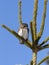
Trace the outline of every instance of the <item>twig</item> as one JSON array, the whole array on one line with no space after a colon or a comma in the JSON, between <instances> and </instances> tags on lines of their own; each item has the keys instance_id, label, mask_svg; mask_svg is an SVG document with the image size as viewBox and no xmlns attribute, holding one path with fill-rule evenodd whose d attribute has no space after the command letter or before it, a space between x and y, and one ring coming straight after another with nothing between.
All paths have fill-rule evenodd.
<instances>
[{"instance_id":1,"label":"twig","mask_svg":"<svg viewBox=\"0 0 49 65\"><path fill-rule=\"evenodd\" d=\"M49 48L49 44L47 44L41 47L40 46L38 51L45 50L43 49Z\"/></svg>"},{"instance_id":2,"label":"twig","mask_svg":"<svg viewBox=\"0 0 49 65\"><path fill-rule=\"evenodd\" d=\"M43 13L41 26L40 31L38 34L38 39L40 39L43 33L45 22L46 14L47 2L49 0L44 0L44 9Z\"/></svg>"},{"instance_id":3,"label":"twig","mask_svg":"<svg viewBox=\"0 0 49 65\"><path fill-rule=\"evenodd\" d=\"M40 61L37 65L40 65L45 61L49 59L49 56L46 56L45 58Z\"/></svg>"},{"instance_id":4,"label":"twig","mask_svg":"<svg viewBox=\"0 0 49 65\"><path fill-rule=\"evenodd\" d=\"M33 29L32 25L33 27L33 22L30 22L30 26L31 32L32 41L34 44L34 38Z\"/></svg>"},{"instance_id":5,"label":"twig","mask_svg":"<svg viewBox=\"0 0 49 65\"><path fill-rule=\"evenodd\" d=\"M33 28L34 40L35 41L37 37L36 32L37 28L36 30L36 20L37 14L38 4L38 0L34 0L34 8L33 19Z\"/></svg>"},{"instance_id":6,"label":"twig","mask_svg":"<svg viewBox=\"0 0 49 65\"><path fill-rule=\"evenodd\" d=\"M10 30L7 26L3 25L2 26L2 27L9 31L11 33L16 37L19 39L23 40L25 42L25 46L26 45L30 48L32 49L32 45L30 41L28 39L27 41L16 33L14 30Z\"/></svg>"},{"instance_id":7,"label":"twig","mask_svg":"<svg viewBox=\"0 0 49 65\"><path fill-rule=\"evenodd\" d=\"M18 12L19 22L21 26L22 23L22 17L21 8L22 4L21 0L19 0L19 1L18 5L19 3Z\"/></svg>"},{"instance_id":8,"label":"twig","mask_svg":"<svg viewBox=\"0 0 49 65\"><path fill-rule=\"evenodd\" d=\"M39 47L43 45L47 42L49 41L49 37L47 37L39 46Z\"/></svg>"}]
</instances>

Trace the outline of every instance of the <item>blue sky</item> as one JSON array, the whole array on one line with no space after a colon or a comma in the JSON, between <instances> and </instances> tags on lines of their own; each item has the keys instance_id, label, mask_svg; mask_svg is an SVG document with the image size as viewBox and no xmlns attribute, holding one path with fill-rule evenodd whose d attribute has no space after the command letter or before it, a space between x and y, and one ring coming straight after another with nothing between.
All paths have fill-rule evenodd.
<instances>
[{"instance_id":1,"label":"blue sky","mask_svg":"<svg viewBox=\"0 0 49 65\"><path fill-rule=\"evenodd\" d=\"M0 0L0 65L13 65L20 64L24 65L29 64L32 57L32 52L29 48L24 45L20 45L19 42L20 41L16 38L6 30L1 27L2 24L4 24L8 26L10 28L16 31L17 32L19 27L18 16L18 0ZM31 25L29 25L31 20L32 20L33 16L33 10L34 0L23 0L22 3L22 18L23 22L27 23L29 26ZM42 37L43 38L41 38L39 43L40 43L46 38L49 36L49 29L48 31L49 27L49 0L48 0L47 9L46 17L47 15L45 22L45 26L44 31ZM38 27L37 32L41 31L40 30L40 25L42 20L42 16L43 8L44 0L39 0L38 9L39 7L38 11L37 20L37 29ZM49 49L45 49L45 50L39 52L37 58L38 58L37 61L38 62L46 56L47 56L47 54ZM44 65L46 65L46 63L41 64ZM31 36L29 38L31 41Z\"/></svg>"}]
</instances>

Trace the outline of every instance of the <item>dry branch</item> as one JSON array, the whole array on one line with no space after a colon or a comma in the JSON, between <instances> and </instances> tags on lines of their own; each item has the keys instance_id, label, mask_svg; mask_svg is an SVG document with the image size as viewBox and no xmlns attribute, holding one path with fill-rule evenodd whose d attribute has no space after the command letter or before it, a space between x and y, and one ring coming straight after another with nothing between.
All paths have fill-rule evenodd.
<instances>
[{"instance_id":1,"label":"dry branch","mask_svg":"<svg viewBox=\"0 0 49 65\"><path fill-rule=\"evenodd\" d=\"M37 65L40 65L45 61L49 59L49 56L46 56L45 58L40 61Z\"/></svg>"},{"instance_id":2,"label":"dry branch","mask_svg":"<svg viewBox=\"0 0 49 65\"><path fill-rule=\"evenodd\" d=\"M44 0L44 9L43 13L41 26L40 31L37 36L38 36L38 39L40 39L43 33L44 29L45 22L46 14L47 2L49 0Z\"/></svg>"},{"instance_id":3,"label":"dry branch","mask_svg":"<svg viewBox=\"0 0 49 65\"><path fill-rule=\"evenodd\" d=\"M47 44L43 46L38 48L40 49L37 51L39 51L49 48L49 44Z\"/></svg>"},{"instance_id":4,"label":"dry branch","mask_svg":"<svg viewBox=\"0 0 49 65\"><path fill-rule=\"evenodd\" d=\"M30 22L30 29L31 31L32 43L34 43L34 38L33 29L32 25L33 27L33 22Z\"/></svg>"},{"instance_id":5,"label":"dry branch","mask_svg":"<svg viewBox=\"0 0 49 65\"><path fill-rule=\"evenodd\" d=\"M33 28L34 40L35 41L37 37L36 32L37 32L36 29L37 31L36 24L36 20L37 14L38 4L38 0L34 0L34 8L33 19L33 27L32 25Z\"/></svg>"},{"instance_id":6,"label":"dry branch","mask_svg":"<svg viewBox=\"0 0 49 65\"><path fill-rule=\"evenodd\" d=\"M18 6L19 4L18 8L18 12L19 22L21 26L22 20L22 15L21 8L22 4L21 0L19 0Z\"/></svg>"},{"instance_id":7,"label":"dry branch","mask_svg":"<svg viewBox=\"0 0 49 65\"><path fill-rule=\"evenodd\" d=\"M49 41L49 37L47 37L39 46L39 47L43 45L47 42Z\"/></svg>"},{"instance_id":8,"label":"dry branch","mask_svg":"<svg viewBox=\"0 0 49 65\"><path fill-rule=\"evenodd\" d=\"M23 40L25 42L25 46L26 45L30 48L32 49L32 44L28 39L27 41L16 33L14 30L10 30L7 26L3 25L2 26L2 27L9 31L11 33L16 37L19 39Z\"/></svg>"}]
</instances>

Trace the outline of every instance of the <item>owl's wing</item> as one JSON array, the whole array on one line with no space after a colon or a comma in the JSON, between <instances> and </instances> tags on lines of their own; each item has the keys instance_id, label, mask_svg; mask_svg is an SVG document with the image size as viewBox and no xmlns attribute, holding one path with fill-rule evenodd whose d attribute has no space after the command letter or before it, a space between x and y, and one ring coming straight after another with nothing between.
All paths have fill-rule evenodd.
<instances>
[{"instance_id":1,"label":"owl's wing","mask_svg":"<svg viewBox=\"0 0 49 65\"><path fill-rule=\"evenodd\" d=\"M22 31L23 35L22 35L25 40L27 40L29 36L28 29L26 28L25 27Z\"/></svg>"}]
</instances>

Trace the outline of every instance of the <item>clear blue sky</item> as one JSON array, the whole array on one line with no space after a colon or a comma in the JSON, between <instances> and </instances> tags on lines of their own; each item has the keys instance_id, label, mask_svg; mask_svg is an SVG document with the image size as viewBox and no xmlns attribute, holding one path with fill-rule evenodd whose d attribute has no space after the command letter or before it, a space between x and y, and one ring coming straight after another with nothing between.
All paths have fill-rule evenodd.
<instances>
[{"instance_id":1,"label":"clear blue sky","mask_svg":"<svg viewBox=\"0 0 49 65\"><path fill-rule=\"evenodd\" d=\"M19 40L16 38L6 30L4 29L0 26L0 65L13 65L20 64L24 65L29 64L32 57L32 51L27 47L23 45L21 45L19 44ZM3 24L7 25L8 27L16 31L17 32L19 27L18 16L18 0L0 0L0 25ZM22 18L23 22L27 23L29 26L31 19L32 21L33 15L33 8L34 2L33 1L35 0L22 0ZM47 8L47 12L46 16L47 16L45 21L45 25L44 32L41 39L40 38L40 42L41 42L46 38L49 36L49 0L48 1ZM37 26L38 29L36 30L39 31L40 30L40 26L42 18L43 7L44 1L45 0L39 0L39 2L38 9L39 7L38 11L37 22L38 23ZM47 53L49 49L44 50L39 52L37 57L38 57L37 61L38 59L37 63L38 62L43 58L48 55L47 54ZM46 63L44 63L41 65L46 65ZM31 41L31 36L29 38Z\"/></svg>"}]
</instances>

